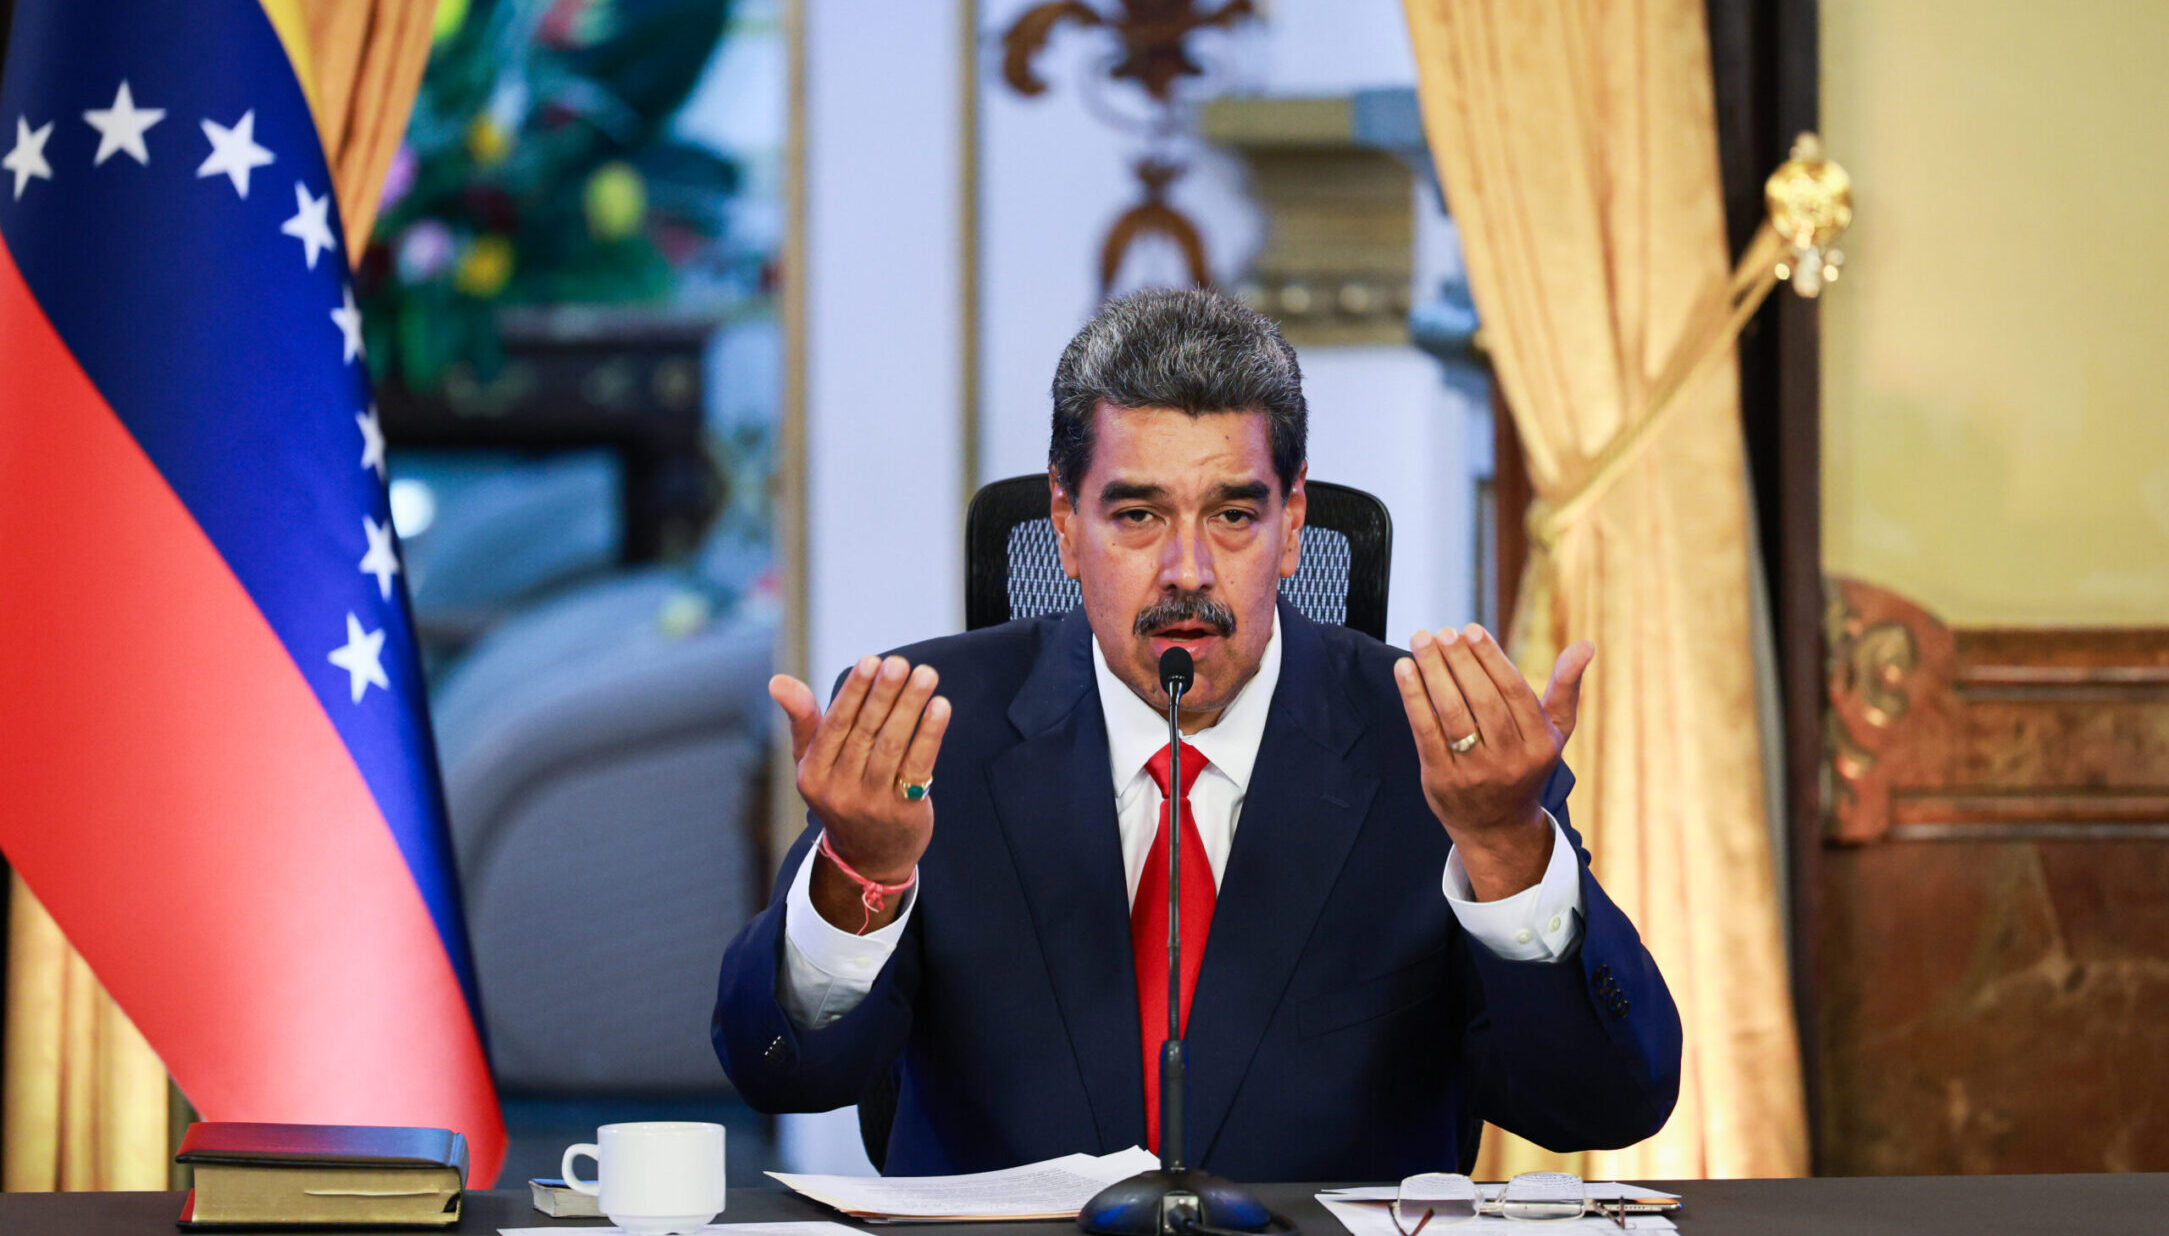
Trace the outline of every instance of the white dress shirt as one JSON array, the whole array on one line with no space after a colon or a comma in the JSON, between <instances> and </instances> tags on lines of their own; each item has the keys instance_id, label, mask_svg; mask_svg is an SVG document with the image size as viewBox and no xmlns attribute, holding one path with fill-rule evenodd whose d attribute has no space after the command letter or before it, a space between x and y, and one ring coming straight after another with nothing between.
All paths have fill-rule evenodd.
<instances>
[{"instance_id":1,"label":"white dress shirt","mask_svg":"<svg viewBox=\"0 0 2169 1236\"><path fill-rule=\"evenodd\" d=\"M811 904L810 885L815 852L809 850L794 876L786 901L785 952L780 995L787 1014L801 1028L820 1028L849 1011L866 995L894 948L923 889L916 885L904 895L895 921L862 937L828 923ZM1507 960L1553 962L1567 956L1580 941L1583 915L1577 857L1553 819L1554 840L1547 869L1538 884L1497 902L1477 902L1456 850L1449 850L1441 888L1462 927L1481 944ZM1217 887L1222 878L1281 670L1281 644L1277 617L1257 673L1226 706L1215 724L1184 739L1210 761L1192 786L1189 806ZM1167 742L1167 718L1114 676L1095 637L1093 645L1094 668L1106 729L1128 895L1132 900L1158 831L1162 796L1145 765Z\"/></svg>"}]
</instances>

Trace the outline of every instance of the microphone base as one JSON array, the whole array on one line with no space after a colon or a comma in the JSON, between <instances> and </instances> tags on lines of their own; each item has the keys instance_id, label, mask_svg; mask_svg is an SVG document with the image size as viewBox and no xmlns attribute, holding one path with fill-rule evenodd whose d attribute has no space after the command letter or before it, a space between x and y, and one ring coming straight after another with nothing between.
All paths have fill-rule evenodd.
<instances>
[{"instance_id":1,"label":"microphone base","mask_svg":"<svg viewBox=\"0 0 2169 1236\"><path fill-rule=\"evenodd\" d=\"M1272 1221L1264 1205L1251 1192L1230 1181L1192 1168L1175 1171L1153 1169L1112 1184L1093 1197L1079 1213L1078 1228L1098 1236L1191 1236L1200 1225L1229 1231L1264 1232Z\"/></svg>"}]
</instances>

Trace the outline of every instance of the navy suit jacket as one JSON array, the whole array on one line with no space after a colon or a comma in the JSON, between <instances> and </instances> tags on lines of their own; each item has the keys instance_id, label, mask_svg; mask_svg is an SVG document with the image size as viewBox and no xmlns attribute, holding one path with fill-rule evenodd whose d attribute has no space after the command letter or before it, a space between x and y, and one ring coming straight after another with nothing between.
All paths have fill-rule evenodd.
<instances>
[{"instance_id":1,"label":"navy suit jacket","mask_svg":"<svg viewBox=\"0 0 2169 1236\"><path fill-rule=\"evenodd\" d=\"M1553 964L1504 961L1465 935L1440 888L1450 840L1423 798L1414 743L1390 669L1399 652L1346 628L1318 625L1281 603L1283 667L1228 859L1187 1025L1190 1162L1247 1181L1389 1178L1472 1165L1482 1119L1559 1150L1623 1146L1660 1129L1677 1099L1681 1024L1663 980L1632 925L1591 877L1565 806L1572 778L1561 766L1543 795L1580 857L1585 926L1578 955ZM1142 1142L1145 1128L1139 1017L1110 758L1083 609L1061 616L1017 621L898 650L937 669L954 714L935 768L936 822L913 915L869 996L843 1017L815 1031L794 1027L778 1001L787 883L727 947L711 1036L729 1077L757 1110L820 1111L855 1103L878 1073L902 1063L887 1171L929 1175L992 1169L1079 1151L1106 1153ZM794 874L818 832L811 823L782 866Z\"/></svg>"}]
</instances>

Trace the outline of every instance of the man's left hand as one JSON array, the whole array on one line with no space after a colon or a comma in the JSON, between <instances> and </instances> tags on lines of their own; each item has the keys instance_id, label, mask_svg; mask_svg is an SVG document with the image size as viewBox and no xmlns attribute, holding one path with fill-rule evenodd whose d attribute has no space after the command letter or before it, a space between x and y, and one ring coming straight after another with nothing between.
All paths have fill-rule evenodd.
<instances>
[{"instance_id":1,"label":"man's left hand","mask_svg":"<svg viewBox=\"0 0 2169 1236\"><path fill-rule=\"evenodd\" d=\"M1592 643L1578 641L1561 652L1542 700L1481 625L1472 624L1462 630L1418 631L1410 642L1411 654L1393 667L1416 742L1426 800L1452 837L1478 901L1498 900L1539 883L1549 860L1553 836L1539 797L1576 723L1581 677L1595 655Z\"/></svg>"}]
</instances>

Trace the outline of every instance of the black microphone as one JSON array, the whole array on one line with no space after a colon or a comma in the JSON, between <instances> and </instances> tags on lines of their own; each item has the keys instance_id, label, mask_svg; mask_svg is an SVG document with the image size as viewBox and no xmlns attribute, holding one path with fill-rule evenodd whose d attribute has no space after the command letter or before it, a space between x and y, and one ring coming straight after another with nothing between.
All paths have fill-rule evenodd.
<instances>
[{"instance_id":1,"label":"black microphone","mask_svg":"<svg viewBox=\"0 0 2169 1236\"><path fill-rule=\"evenodd\" d=\"M1167 802L1169 814L1168 845L1168 940L1167 944L1168 1028L1160 1062L1160 1143L1162 1171L1176 1173L1185 1170L1186 1129L1184 1117L1185 1062L1180 1011L1181 938L1180 873L1183 792L1181 765L1183 741L1179 723L1180 701L1194 681L1194 660L1186 649L1173 646L1159 658L1159 678L1169 700L1168 718L1170 762Z\"/></svg>"},{"instance_id":2,"label":"black microphone","mask_svg":"<svg viewBox=\"0 0 2169 1236\"><path fill-rule=\"evenodd\" d=\"M1171 647L1159 658L1159 677L1162 687L1169 692L1172 706L1174 698L1187 691L1193 683L1195 670L1193 658L1188 651L1180 647Z\"/></svg>"},{"instance_id":3,"label":"black microphone","mask_svg":"<svg viewBox=\"0 0 2169 1236\"><path fill-rule=\"evenodd\" d=\"M1167 693L1170 754L1168 790L1168 1027L1160 1061L1161 1076L1160 1167L1109 1185L1088 1202L1078 1215L1078 1227L1097 1236L1235 1236L1267 1230L1273 1217L1252 1194L1230 1181L1187 1167L1185 1160L1185 1084L1180 995L1181 953L1180 924L1180 869L1183 796L1181 766L1183 744L1179 721L1181 699L1194 683L1195 665L1189 651L1176 647L1162 654L1158 666L1160 682Z\"/></svg>"}]
</instances>

